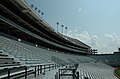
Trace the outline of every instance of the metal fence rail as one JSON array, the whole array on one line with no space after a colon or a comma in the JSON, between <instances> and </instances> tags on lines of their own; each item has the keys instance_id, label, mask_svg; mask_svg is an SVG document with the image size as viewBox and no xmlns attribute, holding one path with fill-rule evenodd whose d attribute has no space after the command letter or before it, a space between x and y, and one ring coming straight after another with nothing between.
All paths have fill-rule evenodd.
<instances>
[{"instance_id":1,"label":"metal fence rail","mask_svg":"<svg viewBox=\"0 0 120 79\"><path fill-rule=\"evenodd\" d=\"M76 72L76 69L59 69L59 78L57 79L61 79L63 77L67 76L71 76L72 78L73 79L79 79L79 72Z\"/></svg>"},{"instance_id":2,"label":"metal fence rail","mask_svg":"<svg viewBox=\"0 0 120 79\"><path fill-rule=\"evenodd\" d=\"M46 71L51 71L49 70L55 69L61 65L55 64L45 64L47 65L43 65L29 66L22 66L10 68L5 68L0 70L0 79L16 79L24 77L25 79L29 79L27 77L28 75L32 75L33 74L35 78L37 75L43 74L44 76Z\"/></svg>"},{"instance_id":3,"label":"metal fence rail","mask_svg":"<svg viewBox=\"0 0 120 79\"><path fill-rule=\"evenodd\" d=\"M79 79L79 72L76 71L78 67L78 64L73 64L75 65L71 65L63 69L59 69L58 73L56 74L55 79L62 79L62 78L67 76L68 77L72 78L73 79Z\"/></svg>"}]
</instances>

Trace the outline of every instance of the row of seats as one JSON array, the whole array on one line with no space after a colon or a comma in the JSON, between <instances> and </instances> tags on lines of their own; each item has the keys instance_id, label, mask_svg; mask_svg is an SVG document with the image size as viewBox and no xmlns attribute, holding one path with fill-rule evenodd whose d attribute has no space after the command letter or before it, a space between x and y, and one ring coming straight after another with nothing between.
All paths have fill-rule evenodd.
<instances>
[{"instance_id":1,"label":"row of seats","mask_svg":"<svg viewBox=\"0 0 120 79\"><path fill-rule=\"evenodd\" d=\"M15 61L13 57L11 57L2 50L0 50L0 66L1 68L0 69L2 69L2 67L13 66L19 66L20 64L20 62L16 61Z\"/></svg>"},{"instance_id":2,"label":"row of seats","mask_svg":"<svg viewBox=\"0 0 120 79\"><path fill-rule=\"evenodd\" d=\"M106 55L108 54L103 55L105 54L101 55L95 55L89 56L92 58L100 62L107 64L111 66L120 66L120 54L118 53L114 54L110 54Z\"/></svg>"},{"instance_id":3,"label":"row of seats","mask_svg":"<svg viewBox=\"0 0 120 79\"><path fill-rule=\"evenodd\" d=\"M77 72L78 70L80 74L78 75L80 75L80 79L85 79L85 77L89 79L118 79L114 76L113 71L114 73L114 68L111 67L107 65L97 62L98 63L92 62L90 63L83 63L79 64L79 66L77 70Z\"/></svg>"},{"instance_id":4,"label":"row of seats","mask_svg":"<svg viewBox=\"0 0 120 79\"><path fill-rule=\"evenodd\" d=\"M4 51L10 52L8 53L12 55L16 58L18 58L21 60L19 61L24 61L25 64L34 64L38 63L36 64L51 63L55 63L64 64L62 63L66 64L73 63L86 62L93 61L93 59L89 58L85 58L81 56L78 56L69 54L65 54L57 51L57 52L49 50L44 49L37 47L26 44L19 41L16 41L11 39L5 38L7 37L0 36L0 45L1 49L6 50ZM54 57L60 60L59 61L53 61L52 58ZM60 62L61 59L61 61L65 61L64 62Z\"/></svg>"},{"instance_id":5,"label":"row of seats","mask_svg":"<svg viewBox=\"0 0 120 79\"><path fill-rule=\"evenodd\" d=\"M25 65L33 65L40 64L38 65L43 64L56 64L67 65L74 64L78 63L79 65L79 67L77 71L81 72L80 73L80 78L83 79L84 79L83 76L85 77L85 76L89 78L90 79L116 79L114 75L113 76L113 71L114 69L106 65L99 63L95 60L89 57L73 55L69 54L65 54L64 52L54 51L49 49L45 49L30 45L23 43L21 42L23 41L18 41L6 38L7 37L1 36L0 37L0 49L5 52L2 52L4 55L6 51L9 54L4 56L4 57L9 55L9 56L11 55L15 57L11 58L7 57L5 58L10 60L9 61L9 63L14 61L14 58L18 58L20 61L20 63L18 64ZM1 58L0 61L2 62L3 60L1 56L0 57ZM7 60L4 60L4 62L7 62ZM14 64L13 62L12 64Z\"/></svg>"},{"instance_id":6,"label":"row of seats","mask_svg":"<svg viewBox=\"0 0 120 79\"><path fill-rule=\"evenodd\" d=\"M77 72L79 72L79 79L117 79L113 72L114 72L114 68L111 67L107 65L100 62L86 62L88 63L84 62L86 63L79 63L79 65L77 69ZM67 70L71 72L67 72L63 73L67 75L65 75L59 76L63 79L73 79L73 77L72 76L68 76L67 74L71 74L73 73L69 70Z\"/></svg>"},{"instance_id":7,"label":"row of seats","mask_svg":"<svg viewBox=\"0 0 120 79\"><path fill-rule=\"evenodd\" d=\"M11 40L7 38L1 36L0 39L0 45L1 49L7 52L12 55L16 58L19 58L21 60L19 61L24 61L26 65L28 63L29 63L33 64L37 62L39 62L39 64L44 63L49 63L49 60L48 60L44 58L42 57L44 56L39 55L38 52L36 52L30 48L28 47L32 47L22 43L20 43L17 41Z\"/></svg>"}]
</instances>

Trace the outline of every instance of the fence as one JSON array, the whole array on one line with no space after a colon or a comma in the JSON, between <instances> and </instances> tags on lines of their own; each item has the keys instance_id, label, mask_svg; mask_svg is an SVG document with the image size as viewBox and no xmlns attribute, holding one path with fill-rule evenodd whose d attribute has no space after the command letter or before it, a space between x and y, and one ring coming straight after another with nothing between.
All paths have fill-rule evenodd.
<instances>
[{"instance_id":1,"label":"fence","mask_svg":"<svg viewBox=\"0 0 120 79\"><path fill-rule=\"evenodd\" d=\"M79 79L79 72L76 71L78 67L78 64L74 64L74 65L69 66L63 69L59 69L58 73L56 74L55 79L60 79L65 77L68 76L70 77L71 75L72 79Z\"/></svg>"},{"instance_id":2,"label":"fence","mask_svg":"<svg viewBox=\"0 0 120 79\"><path fill-rule=\"evenodd\" d=\"M56 68L61 66L57 64L56 64L45 64L47 65L43 65L29 66L24 66L9 68L5 68L0 70L0 79L17 79L23 77L26 79L27 79L27 76L33 74L35 78L37 75L43 74L44 76L45 74L46 73L44 72L49 71L53 69L57 69Z\"/></svg>"},{"instance_id":3,"label":"fence","mask_svg":"<svg viewBox=\"0 0 120 79\"><path fill-rule=\"evenodd\" d=\"M60 79L65 76L71 76L72 78L73 79L79 79L79 72L76 72L76 69L59 69L59 78L57 79Z\"/></svg>"}]
</instances>

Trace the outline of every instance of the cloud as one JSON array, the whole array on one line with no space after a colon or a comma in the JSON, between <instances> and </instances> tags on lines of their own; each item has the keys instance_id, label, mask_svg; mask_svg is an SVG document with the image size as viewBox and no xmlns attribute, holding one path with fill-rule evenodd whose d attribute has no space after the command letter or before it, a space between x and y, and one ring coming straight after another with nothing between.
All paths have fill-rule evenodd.
<instances>
[{"instance_id":1,"label":"cloud","mask_svg":"<svg viewBox=\"0 0 120 79\"><path fill-rule=\"evenodd\" d=\"M112 40L114 43L115 39L114 36L111 34L103 34L107 37L111 39L109 40Z\"/></svg>"},{"instance_id":2,"label":"cloud","mask_svg":"<svg viewBox=\"0 0 120 79\"><path fill-rule=\"evenodd\" d=\"M96 48L97 45L98 47L98 36L97 35L93 35L92 37L91 35L91 40L90 45L95 48Z\"/></svg>"},{"instance_id":3,"label":"cloud","mask_svg":"<svg viewBox=\"0 0 120 79\"><path fill-rule=\"evenodd\" d=\"M105 38L108 38L108 43L109 41L108 45L111 46L113 45L117 47L118 49L120 46L120 36L116 33L112 33L110 34L103 34L107 37Z\"/></svg>"},{"instance_id":4,"label":"cloud","mask_svg":"<svg viewBox=\"0 0 120 79\"><path fill-rule=\"evenodd\" d=\"M83 33L74 33L76 34L72 33L75 31L70 31L68 34L68 36L75 38L91 46L91 45L95 47L96 47L97 43L97 37L98 39L97 35L91 35L86 31L81 32Z\"/></svg>"},{"instance_id":5,"label":"cloud","mask_svg":"<svg viewBox=\"0 0 120 79\"><path fill-rule=\"evenodd\" d=\"M85 43L90 46L94 49L98 49L98 52L101 53L112 53L117 50L118 47L120 47L120 36L116 33L106 34L108 33L103 34L102 37L101 37L97 35L92 35L87 32L88 31L84 31L81 33L77 33L80 31L75 32L73 29L73 31L69 31L68 34L68 36L75 38Z\"/></svg>"},{"instance_id":6,"label":"cloud","mask_svg":"<svg viewBox=\"0 0 120 79\"><path fill-rule=\"evenodd\" d=\"M79 7L78 12L81 12L82 8L80 8Z\"/></svg>"}]
</instances>

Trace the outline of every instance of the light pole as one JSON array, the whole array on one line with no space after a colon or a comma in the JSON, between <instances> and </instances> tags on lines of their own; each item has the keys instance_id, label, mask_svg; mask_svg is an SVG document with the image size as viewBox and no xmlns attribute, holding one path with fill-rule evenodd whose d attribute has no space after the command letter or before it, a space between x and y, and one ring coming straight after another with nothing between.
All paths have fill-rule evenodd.
<instances>
[{"instance_id":1,"label":"light pole","mask_svg":"<svg viewBox=\"0 0 120 79\"><path fill-rule=\"evenodd\" d=\"M59 22L55 23L57 24L57 31L58 33L58 28Z\"/></svg>"},{"instance_id":2,"label":"light pole","mask_svg":"<svg viewBox=\"0 0 120 79\"><path fill-rule=\"evenodd\" d=\"M35 10L37 10L37 7L35 7Z\"/></svg>"},{"instance_id":3,"label":"light pole","mask_svg":"<svg viewBox=\"0 0 120 79\"><path fill-rule=\"evenodd\" d=\"M67 34L67 29L69 28L65 27L66 31L66 36Z\"/></svg>"},{"instance_id":4,"label":"light pole","mask_svg":"<svg viewBox=\"0 0 120 79\"><path fill-rule=\"evenodd\" d=\"M35 7L33 6L35 5L31 4L31 8Z\"/></svg>"},{"instance_id":5,"label":"light pole","mask_svg":"<svg viewBox=\"0 0 120 79\"><path fill-rule=\"evenodd\" d=\"M39 13L42 11L38 10L38 14Z\"/></svg>"},{"instance_id":6,"label":"light pole","mask_svg":"<svg viewBox=\"0 0 120 79\"><path fill-rule=\"evenodd\" d=\"M63 29L64 25L61 25L62 29L62 35L63 33Z\"/></svg>"},{"instance_id":7,"label":"light pole","mask_svg":"<svg viewBox=\"0 0 120 79\"><path fill-rule=\"evenodd\" d=\"M44 13L44 12L42 12L41 14L43 17Z\"/></svg>"}]
</instances>

